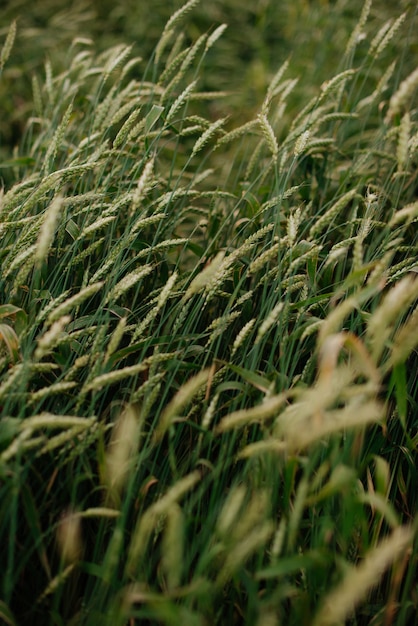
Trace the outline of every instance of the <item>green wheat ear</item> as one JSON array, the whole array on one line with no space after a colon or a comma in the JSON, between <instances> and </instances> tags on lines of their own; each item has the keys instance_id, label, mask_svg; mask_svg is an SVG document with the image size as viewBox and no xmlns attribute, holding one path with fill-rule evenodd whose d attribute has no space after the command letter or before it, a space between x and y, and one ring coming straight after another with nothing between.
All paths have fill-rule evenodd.
<instances>
[{"instance_id":1,"label":"green wheat ear","mask_svg":"<svg viewBox=\"0 0 418 626\"><path fill-rule=\"evenodd\" d=\"M15 39L17 30L17 25L16 20L11 23L5 41L1 49L0 54L0 73L2 72L7 61L9 57L14 44Z\"/></svg>"}]
</instances>

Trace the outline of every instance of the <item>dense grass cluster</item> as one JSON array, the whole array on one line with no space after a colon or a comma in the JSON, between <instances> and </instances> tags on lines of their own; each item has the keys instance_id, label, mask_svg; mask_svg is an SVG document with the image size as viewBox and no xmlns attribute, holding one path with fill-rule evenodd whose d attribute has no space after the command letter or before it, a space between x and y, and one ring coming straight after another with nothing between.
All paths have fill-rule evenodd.
<instances>
[{"instance_id":1,"label":"dense grass cluster","mask_svg":"<svg viewBox=\"0 0 418 626\"><path fill-rule=\"evenodd\" d=\"M145 21L132 19L141 3L78 2L66 9L52 0L30 13L26 0L11 2L1 18L0 101L6 114L1 120L0 279L0 622L8 624L208 625L408 626L418 613L417 565L418 317L417 70L412 61L418 45L415 3L402 2L403 10L377 2L286 2L280 23L276 2L258 2L250 11L234 0L214 1L208 10L192 0L183 5L157 2ZM307 47L306 62L297 47L301 40ZM136 24L146 38L141 51ZM277 23L283 24L280 38L272 32Z\"/></svg>"}]
</instances>

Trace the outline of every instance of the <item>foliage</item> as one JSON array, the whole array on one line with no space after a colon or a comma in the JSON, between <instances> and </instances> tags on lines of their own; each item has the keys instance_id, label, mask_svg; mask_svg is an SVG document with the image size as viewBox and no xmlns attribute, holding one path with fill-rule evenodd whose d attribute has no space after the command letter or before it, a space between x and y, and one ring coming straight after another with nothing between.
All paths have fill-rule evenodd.
<instances>
[{"instance_id":1,"label":"foliage","mask_svg":"<svg viewBox=\"0 0 418 626\"><path fill-rule=\"evenodd\" d=\"M193 0L172 8L164 27L151 11L144 26L132 19L138 4L76 3L69 9L52 0L30 14L23 0L8 7L5 20L20 12L16 33L8 21L0 61L0 99L8 113L1 123L3 192L0 207L0 523L2 564L0 616L8 624L241 624L408 624L417 610L416 568L417 328L417 73L406 58L417 46L414 9L406 3L403 15L378 4L286 2L282 47L303 41L315 15L308 79L297 52L273 70L273 27L278 17L274 2L260 2L237 15L241 2L214 2L206 12ZM228 80L247 40L255 67L245 77L246 95L229 95ZM120 39L149 31L144 54ZM224 15L243 25L229 40ZM259 84L252 84L259 62L268 69ZM321 19L335 36L321 41ZM41 73L45 50L56 50ZM341 65L331 75L337 49ZM45 32L41 52L32 52Z\"/></svg>"}]
</instances>

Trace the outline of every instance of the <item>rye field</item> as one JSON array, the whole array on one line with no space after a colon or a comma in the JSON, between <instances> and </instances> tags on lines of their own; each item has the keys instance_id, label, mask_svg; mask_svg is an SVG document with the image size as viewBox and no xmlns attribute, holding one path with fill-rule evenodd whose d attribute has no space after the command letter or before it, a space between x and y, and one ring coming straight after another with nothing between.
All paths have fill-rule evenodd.
<instances>
[{"instance_id":1,"label":"rye field","mask_svg":"<svg viewBox=\"0 0 418 626\"><path fill-rule=\"evenodd\" d=\"M190 1L92 0L4 0L0 20L0 624L16 626L408 626L418 623L418 471L418 8L415 1L372 0L232 0Z\"/></svg>"}]
</instances>

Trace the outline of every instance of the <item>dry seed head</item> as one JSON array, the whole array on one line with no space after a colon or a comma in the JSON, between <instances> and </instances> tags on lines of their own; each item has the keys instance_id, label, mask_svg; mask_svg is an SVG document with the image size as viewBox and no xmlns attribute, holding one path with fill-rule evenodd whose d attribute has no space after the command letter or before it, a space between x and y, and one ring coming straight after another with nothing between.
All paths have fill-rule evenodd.
<instances>
[{"instance_id":1,"label":"dry seed head","mask_svg":"<svg viewBox=\"0 0 418 626\"><path fill-rule=\"evenodd\" d=\"M97 293L102 287L104 283L102 282L97 282L81 289L78 293L64 301L49 313L47 324L51 324L71 310L79 306L83 302Z\"/></svg>"},{"instance_id":2,"label":"dry seed head","mask_svg":"<svg viewBox=\"0 0 418 626\"><path fill-rule=\"evenodd\" d=\"M49 313L53 309L61 303L69 296L70 290L67 290L62 293L56 298L52 300L41 310L36 319L34 323L38 324L44 320L45 320Z\"/></svg>"},{"instance_id":3,"label":"dry seed head","mask_svg":"<svg viewBox=\"0 0 418 626\"><path fill-rule=\"evenodd\" d=\"M237 520L240 514L246 496L247 490L243 485L239 485L239 486L232 488L226 500L218 517L216 525L216 529L219 536L228 538L233 531Z\"/></svg>"},{"instance_id":4,"label":"dry seed head","mask_svg":"<svg viewBox=\"0 0 418 626\"><path fill-rule=\"evenodd\" d=\"M327 226L331 223L335 216L339 214L347 205L350 202L358 195L356 189L352 189L344 194L314 223L310 230L310 237L314 239L316 235L322 231Z\"/></svg>"},{"instance_id":5,"label":"dry seed head","mask_svg":"<svg viewBox=\"0 0 418 626\"><path fill-rule=\"evenodd\" d=\"M186 14L192 10L199 2L201 0L189 0L185 4L172 14L164 28L164 32L170 30L180 22Z\"/></svg>"},{"instance_id":6,"label":"dry seed head","mask_svg":"<svg viewBox=\"0 0 418 626\"><path fill-rule=\"evenodd\" d=\"M105 82L113 71L124 63L131 54L132 46L127 46L123 45L116 46L112 49L107 62L103 70L103 79Z\"/></svg>"},{"instance_id":7,"label":"dry seed head","mask_svg":"<svg viewBox=\"0 0 418 626\"><path fill-rule=\"evenodd\" d=\"M411 156L415 155L415 152L418 151L418 130L410 139L408 144L409 152ZM1 208L0 211L1 213Z\"/></svg>"},{"instance_id":8,"label":"dry seed head","mask_svg":"<svg viewBox=\"0 0 418 626\"><path fill-rule=\"evenodd\" d=\"M410 223L418 218L418 201L412 203L407 205L401 209L396 212L392 218L389 223L389 227L393 227L400 222L405 220L405 222Z\"/></svg>"},{"instance_id":9,"label":"dry seed head","mask_svg":"<svg viewBox=\"0 0 418 626\"><path fill-rule=\"evenodd\" d=\"M87 366L90 360L90 354L84 354L81 356L76 358L71 367L67 371L65 378L65 380L70 380L74 378L79 370Z\"/></svg>"},{"instance_id":10,"label":"dry seed head","mask_svg":"<svg viewBox=\"0 0 418 626\"><path fill-rule=\"evenodd\" d=\"M348 298L340 303L326 318L323 322L320 329L320 334L318 340L318 344L319 346L323 345L327 337L340 330L340 328L344 320L353 310L359 306L358 300L354 296Z\"/></svg>"},{"instance_id":11,"label":"dry seed head","mask_svg":"<svg viewBox=\"0 0 418 626\"><path fill-rule=\"evenodd\" d=\"M67 564L77 562L82 558L83 550L83 545L81 533L81 519L78 514L70 509L65 512L62 516L57 529L56 539L62 560Z\"/></svg>"},{"instance_id":12,"label":"dry seed head","mask_svg":"<svg viewBox=\"0 0 418 626\"><path fill-rule=\"evenodd\" d=\"M244 178L245 182L251 180L255 169L259 164L261 160L261 152L263 148L265 140L261 139L256 146L253 151L245 172ZM257 118L256 122L258 127L260 125ZM279 168L282 169L282 163ZM284 156L282 153L282 160Z\"/></svg>"},{"instance_id":13,"label":"dry seed head","mask_svg":"<svg viewBox=\"0 0 418 626\"><path fill-rule=\"evenodd\" d=\"M172 15L168 21L165 26L161 37L156 47L155 54L155 61L157 65L168 41L174 33L174 29L177 24L181 21L184 16L198 4L200 0L189 0L186 4L181 7L175 12Z\"/></svg>"},{"instance_id":14,"label":"dry seed head","mask_svg":"<svg viewBox=\"0 0 418 626\"><path fill-rule=\"evenodd\" d=\"M321 87L321 93L318 100L318 104L324 100L328 96L334 93L339 88L344 85L347 80L352 78L356 74L356 70L352 69L348 69L338 74L328 81L325 81Z\"/></svg>"},{"instance_id":15,"label":"dry seed head","mask_svg":"<svg viewBox=\"0 0 418 626\"><path fill-rule=\"evenodd\" d=\"M258 114L257 118L261 131L266 142L271 152L274 162L277 162L278 154L279 150L277 140L273 130L268 120L266 115L262 114Z\"/></svg>"},{"instance_id":16,"label":"dry seed head","mask_svg":"<svg viewBox=\"0 0 418 626\"><path fill-rule=\"evenodd\" d=\"M412 256L399 263L391 266L388 271L388 278L387 283L390 284L395 282L404 277L407 272L416 275L417 271L416 256Z\"/></svg>"},{"instance_id":17,"label":"dry seed head","mask_svg":"<svg viewBox=\"0 0 418 626\"><path fill-rule=\"evenodd\" d=\"M156 401L160 396L162 385L161 380L156 380L156 376L152 383L145 396L141 409L141 419L145 420L148 416L153 406ZM132 394L132 395L132 402L136 402L135 401L137 393Z\"/></svg>"},{"instance_id":18,"label":"dry seed head","mask_svg":"<svg viewBox=\"0 0 418 626\"><path fill-rule=\"evenodd\" d=\"M368 54L371 56L375 56L375 59L378 55L377 51L380 46L386 35L393 25L393 20L389 19L386 23L384 23L372 40L369 47ZM376 52L376 55L373 54Z\"/></svg>"},{"instance_id":19,"label":"dry seed head","mask_svg":"<svg viewBox=\"0 0 418 626\"><path fill-rule=\"evenodd\" d=\"M239 545L243 541L245 541L249 533L251 533L255 527L263 523L266 518L269 514L270 504L270 495L267 490L259 489L251 493L251 499L247 501L242 514L237 517L234 525L232 542Z\"/></svg>"},{"instance_id":20,"label":"dry seed head","mask_svg":"<svg viewBox=\"0 0 418 626\"><path fill-rule=\"evenodd\" d=\"M265 320L263 321L258 330L257 335L255 342L255 345L259 343L272 326L277 323L280 314L284 307L284 303L279 301L273 308Z\"/></svg>"},{"instance_id":21,"label":"dry seed head","mask_svg":"<svg viewBox=\"0 0 418 626\"><path fill-rule=\"evenodd\" d=\"M57 449L62 450L65 445L70 444L72 451L77 450L77 445L80 434L80 428L76 426L75 427L69 428L54 436L49 436L46 440L45 444L36 454L37 458L45 454L48 454L52 451ZM86 441L86 437L83 436L83 442ZM68 457L67 459L68 463L70 460Z\"/></svg>"},{"instance_id":22,"label":"dry seed head","mask_svg":"<svg viewBox=\"0 0 418 626\"><path fill-rule=\"evenodd\" d=\"M411 127L411 120L410 115L407 111L402 118L399 130L398 142L396 152L398 172L402 172L407 164L409 153L409 147L408 145L410 137Z\"/></svg>"},{"instance_id":23,"label":"dry seed head","mask_svg":"<svg viewBox=\"0 0 418 626\"><path fill-rule=\"evenodd\" d=\"M180 69L177 75L175 76L167 87L162 97L163 102L166 98L166 97L180 81L183 77L191 65L197 55L199 50L207 40L207 34L205 33L200 36L188 50L186 55L182 61Z\"/></svg>"},{"instance_id":24,"label":"dry seed head","mask_svg":"<svg viewBox=\"0 0 418 626\"><path fill-rule=\"evenodd\" d=\"M320 319L315 321L312 321L305 329L302 335L301 336L301 341L315 333L316 333L321 326L324 320Z\"/></svg>"},{"instance_id":25,"label":"dry seed head","mask_svg":"<svg viewBox=\"0 0 418 626\"><path fill-rule=\"evenodd\" d=\"M155 50L155 63L158 64L160 60L164 50L167 44L172 37L174 33L174 29L168 30L165 28L159 40ZM181 42L183 41L183 36L184 35L180 34ZM175 43L175 47L177 47L176 45Z\"/></svg>"},{"instance_id":26,"label":"dry seed head","mask_svg":"<svg viewBox=\"0 0 418 626\"><path fill-rule=\"evenodd\" d=\"M349 569L342 580L333 591L329 593L315 617L313 626L336 626L345 622L352 613L354 609L367 595L370 589L379 584L382 576L389 567L409 549L414 536L413 530L407 526L395 528L392 534L384 539L375 547L368 551L359 566Z\"/></svg>"},{"instance_id":27,"label":"dry seed head","mask_svg":"<svg viewBox=\"0 0 418 626\"><path fill-rule=\"evenodd\" d=\"M93 131L102 131L108 126L109 118L113 113L113 110L117 110L121 105L121 94L117 95L117 91L118 85L115 84L111 87L106 96L95 108L95 114L93 122ZM89 138L86 139L89 143Z\"/></svg>"},{"instance_id":28,"label":"dry seed head","mask_svg":"<svg viewBox=\"0 0 418 626\"><path fill-rule=\"evenodd\" d=\"M284 516L280 520L279 525L275 534L274 535L272 544L271 549L271 553L272 559L276 560L280 555L284 546L284 544L287 528L287 522Z\"/></svg>"},{"instance_id":29,"label":"dry seed head","mask_svg":"<svg viewBox=\"0 0 418 626\"><path fill-rule=\"evenodd\" d=\"M168 591L174 590L180 586L182 575L184 555L184 517L181 508L177 503L173 503L168 509L166 515L165 529L162 540L162 558L161 563L165 578Z\"/></svg>"},{"instance_id":30,"label":"dry seed head","mask_svg":"<svg viewBox=\"0 0 418 626\"><path fill-rule=\"evenodd\" d=\"M296 157L302 154L305 150L309 140L311 134L310 130L305 130L298 138L295 144L294 151L294 156Z\"/></svg>"},{"instance_id":31,"label":"dry seed head","mask_svg":"<svg viewBox=\"0 0 418 626\"><path fill-rule=\"evenodd\" d=\"M325 147L326 148L335 144L335 138L317 138L313 137L312 139L308 140L304 147L304 151L316 152L321 151L320 149Z\"/></svg>"},{"instance_id":32,"label":"dry seed head","mask_svg":"<svg viewBox=\"0 0 418 626\"><path fill-rule=\"evenodd\" d=\"M21 452L26 449L30 449L39 445L43 440L42 438L32 438L32 432L30 429L26 429L17 436L15 436L11 444L4 450L0 454L0 460L2 463L6 463Z\"/></svg>"},{"instance_id":33,"label":"dry seed head","mask_svg":"<svg viewBox=\"0 0 418 626\"><path fill-rule=\"evenodd\" d=\"M188 48L182 49L183 44L184 40L184 34L180 33L177 37L175 42L171 50L166 63L165 68L160 75L158 80L158 84L162 86L174 73L187 55L189 50Z\"/></svg>"},{"instance_id":34,"label":"dry seed head","mask_svg":"<svg viewBox=\"0 0 418 626\"><path fill-rule=\"evenodd\" d=\"M141 201L148 191L152 183L152 177L154 166L155 158L153 155L148 161L145 166L141 176L139 180L133 195L132 202L132 206L135 211L139 206Z\"/></svg>"},{"instance_id":35,"label":"dry seed head","mask_svg":"<svg viewBox=\"0 0 418 626\"><path fill-rule=\"evenodd\" d=\"M222 35L228 26L227 24L222 24L216 28L208 38L206 43L205 50L206 51L208 51L216 42Z\"/></svg>"},{"instance_id":36,"label":"dry seed head","mask_svg":"<svg viewBox=\"0 0 418 626\"><path fill-rule=\"evenodd\" d=\"M231 142L239 138L244 135L247 135L251 131L258 126L257 120L250 120L250 121L237 128L232 130L225 134L219 139L217 143L217 147Z\"/></svg>"},{"instance_id":37,"label":"dry seed head","mask_svg":"<svg viewBox=\"0 0 418 626\"><path fill-rule=\"evenodd\" d=\"M287 397L284 393L276 396L272 396L265 400L262 404L246 409L242 409L231 413L222 419L217 428L215 433L220 434L246 426L255 422L260 422L275 417L279 412L285 403Z\"/></svg>"},{"instance_id":38,"label":"dry seed head","mask_svg":"<svg viewBox=\"0 0 418 626\"><path fill-rule=\"evenodd\" d=\"M295 451L304 449L310 446L314 443L335 433L342 433L348 429L362 428L368 425L379 422L384 417L384 409L374 401L368 401L361 404L354 402L343 408L333 411L327 411L321 415L321 419L305 421L298 420L296 414L293 423L288 423L281 433L289 451ZM315 414L310 417L315 418Z\"/></svg>"},{"instance_id":39,"label":"dry seed head","mask_svg":"<svg viewBox=\"0 0 418 626\"><path fill-rule=\"evenodd\" d=\"M363 264L363 238L360 233L355 239L353 251L353 271L355 272L360 270Z\"/></svg>"},{"instance_id":40,"label":"dry seed head","mask_svg":"<svg viewBox=\"0 0 418 626\"><path fill-rule=\"evenodd\" d=\"M388 250L379 260L375 262L372 270L368 276L367 281L367 286L374 286L378 287L379 285L383 286L386 281L386 276L387 270L394 255L394 250Z\"/></svg>"},{"instance_id":41,"label":"dry seed head","mask_svg":"<svg viewBox=\"0 0 418 626\"><path fill-rule=\"evenodd\" d=\"M194 471L180 479L169 489L165 495L152 505L152 508L158 516L159 515L166 514L167 510L176 502L180 501L201 479L201 475L199 471Z\"/></svg>"},{"instance_id":42,"label":"dry seed head","mask_svg":"<svg viewBox=\"0 0 418 626\"><path fill-rule=\"evenodd\" d=\"M40 360L54 348L59 342L62 337L64 328L71 320L71 316L65 315L53 323L49 330L41 337L37 341L38 345L34 355L35 360Z\"/></svg>"},{"instance_id":43,"label":"dry seed head","mask_svg":"<svg viewBox=\"0 0 418 626\"><path fill-rule=\"evenodd\" d=\"M105 356L104 361L107 362L112 354L116 351L124 334L126 329L127 319L126 317L122 317L119 321L110 339L107 347Z\"/></svg>"},{"instance_id":44,"label":"dry seed head","mask_svg":"<svg viewBox=\"0 0 418 626\"><path fill-rule=\"evenodd\" d=\"M322 248L323 247L314 244L310 244L310 248L306 252L295 258L293 260L290 264L285 276L292 276L298 267L303 264L307 261L311 259L317 259L318 255Z\"/></svg>"},{"instance_id":45,"label":"dry seed head","mask_svg":"<svg viewBox=\"0 0 418 626\"><path fill-rule=\"evenodd\" d=\"M222 335L231 323L241 315L241 311L233 311L233 312L219 317L212 321L207 330L213 330L208 340L207 345L208 346L215 341L218 337Z\"/></svg>"},{"instance_id":46,"label":"dry seed head","mask_svg":"<svg viewBox=\"0 0 418 626\"><path fill-rule=\"evenodd\" d=\"M111 215L105 217L100 217L94 222L88 226L84 228L80 235L80 239L85 237L90 234L106 226L115 220L117 216Z\"/></svg>"},{"instance_id":47,"label":"dry seed head","mask_svg":"<svg viewBox=\"0 0 418 626\"><path fill-rule=\"evenodd\" d=\"M333 373L337 371L338 358L343 348L350 350L350 355L352 358L352 366L357 365L358 370L367 378L374 383L375 387L378 388L380 381L379 374L364 344L357 336L350 332L340 332L340 333L328 336L321 346L319 358L318 388L323 388L326 394L326 388L332 384L332 379Z\"/></svg>"},{"instance_id":48,"label":"dry seed head","mask_svg":"<svg viewBox=\"0 0 418 626\"><path fill-rule=\"evenodd\" d=\"M293 90L299 82L298 78L295 79L289 79L284 82L281 87L281 94L280 99L278 105L275 110L274 118L273 119L276 124L282 117L286 107L286 100L288 96Z\"/></svg>"},{"instance_id":49,"label":"dry seed head","mask_svg":"<svg viewBox=\"0 0 418 626\"><path fill-rule=\"evenodd\" d=\"M401 83L397 91L392 96L389 103L389 107L385 119L385 123L388 125L392 118L400 112L406 104L418 86L418 67Z\"/></svg>"},{"instance_id":50,"label":"dry seed head","mask_svg":"<svg viewBox=\"0 0 418 626\"><path fill-rule=\"evenodd\" d=\"M187 382L182 385L174 397L167 406L162 413L158 424L154 434L154 438L157 442L161 439L170 427L174 419L179 416L187 404L189 404L200 388L207 384L208 381L212 374L211 368L207 368L189 379Z\"/></svg>"},{"instance_id":51,"label":"dry seed head","mask_svg":"<svg viewBox=\"0 0 418 626\"><path fill-rule=\"evenodd\" d=\"M287 59L281 66L271 81L268 87L266 96L262 106L262 114L268 115L271 103L272 100L275 94L276 89L280 82L289 65L289 61Z\"/></svg>"},{"instance_id":52,"label":"dry seed head","mask_svg":"<svg viewBox=\"0 0 418 626\"><path fill-rule=\"evenodd\" d=\"M191 189L178 188L173 191L167 192L161 196L158 202L157 209L160 210L169 207L173 202L179 198L186 198L193 195L198 195L198 192L195 191L197 190Z\"/></svg>"},{"instance_id":53,"label":"dry seed head","mask_svg":"<svg viewBox=\"0 0 418 626\"><path fill-rule=\"evenodd\" d=\"M127 572L132 575L135 571L139 560L142 556L146 549L151 535L155 530L157 524L161 516L165 516L170 508L179 501L200 481L201 477L200 473L196 471L178 480L161 498L147 509L139 518L133 533L128 551L127 566Z\"/></svg>"},{"instance_id":54,"label":"dry seed head","mask_svg":"<svg viewBox=\"0 0 418 626\"><path fill-rule=\"evenodd\" d=\"M133 237L138 231L151 225L159 222L165 219L166 215L163 213L157 213L149 217L142 217L144 216L139 217L137 221L134 223L130 229L130 235Z\"/></svg>"},{"instance_id":55,"label":"dry seed head","mask_svg":"<svg viewBox=\"0 0 418 626\"><path fill-rule=\"evenodd\" d=\"M123 64L123 66L121 70L120 77L121 83L123 80L135 66L142 62L142 57L133 57ZM135 81L131 81L130 85L131 84L134 84L135 86L132 91L135 91L135 87L139 84Z\"/></svg>"},{"instance_id":56,"label":"dry seed head","mask_svg":"<svg viewBox=\"0 0 418 626\"><path fill-rule=\"evenodd\" d=\"M49 144L45 155L42 169L47 172L50 168L51 162L55 160L58 150L61 145L65 132L66 131L71 118L73 107L71 102L63 116L63 117L61 122L55 132Z\"/></svg>"},{"instance_id":57,"label":"dry seed head","mask_svg":"<svg viewBox=\"0 0 418 626\"><path fill-rule=\"evenodd\" d=\"M227 257L222 260L216 273L212 276L210 281L206 284L205 289L207 294L206 301L207 301L214 295L221 285L229 276L233 268L234 263L243 256L251 252L255 244L274 228L274 224L270 223L263 227L247 238L239 248L235 250Z\"/></svg>"},{"instance_id":58,"label":"dry seed head","mask_svg":"<svg viewBox=\"0 0 418 626\"><path fill-rule=\"evenodd\" d=\"M385 296L382 302L370 318L366 332L366 334L372 346L372 351L376 361L384 350L385 342L392 332L393 324L400 315L415 301L418 296L418 282L413 276L406 276L393 286Z\"/></svg>"},{"instance_id":59,"label":"dry seed head","mask_svg":"<svg viewBox=\"0 0 418 626\"><path fill-rule=\"evenodd\" d=\"M240 347L251 332L256 322L255 317L246 323L240 331L234 340L231 352L231 358L235 354L239 347Z\"/></svg>"},{"instance_id":60,"label":"dry seed head","mask_svg":"<svg viewBox=\"0 0 418 626\"><path fill-rule=\"evenodd\" d=\"M143 397L146 396L149 398L152 394L156 386L161 382L165 375L165 372L160 372L152 375L148 372L148 379L143 383L131 394L130 401L133 404L137 402ZM143 404L142 407L143 410ZM141 413L142 416L142 410Z\"/></svg>"},{"instance_id":61,"label":"dry seed head","mask_svg":"<svg viewBox=\"0 0 418 626\"><path fill-rule=\"evenodd\" d=\"M349 56L353 51L356 47L359 41L364 38L363 29L367 21L372 3L372 0L365 0L361 14L358 22L351 35L346 47L345 56Z\"/></svg>"},{"instance_id":62,"label":"dry seed head","mask_svg":"<svg viewBox=\"0 0 418 626\"><path fill-rule=\"evenodd\" d=\"M195 143L193 147L191 156L195 156L205 145L217 132L224 124L228 118L221 118L210 125L201 136Z\"/></svg>"},{"instance_id":63,"label":"dry seed head","mask_svg":"<svg viewBox=\"0 0 418 626\"><path fill-rule=\"evenodd\" d=\"M224 261L225 254L222 250L210 261L202 271L198 273L192 281L187 289L184 299L187 300L193 295L206 289L207 285L210 284L217 275Z\"/></svg>"},{"instance_id":64,"label":"dry seed head","mask_svg":"<svg viewBox=\"0 0 418 626\"><path fill-rule=\"evenodd\" d=\"M77 382L58 382L46 387L42 388L36 391L31 393L29 397L29 403L33 404L49 396L58 394L62 394L73 389L77 386Z\"/></svg>"},{"instance_id":65,"label":"dry seed head","mask_svg":"<svg viewBox=\"0 0 418 626\"><path fill-rule=\"evenodd\" d=\"M258 548L265 545L273 533L274 528L272 521L266 521L257 525L244 537L238 542L227 552L225 562L217 578L216 583L223 587L227 581L231 579L235 571L243 565Z\"/></svg>"},{"instance_id":66,"label":"dry seed head","mask_svg":"<svg viewBox=\"0 0 418 626\"><path fill-rule=\"evenodd\" d=\"M141 109L139 108L131 112L127 120L123 124L121 128L117 134L113 142L113 148L119 148L124 144L128 137L130 132L136 123L138 119ZM124 109L129 107L129 111L132 107L132 103L128 102L125 107L121 107L123 111L119 111L119 116L123 116L125 112ZM117 119L113 119L112 122L113 124L117 122Z\"/></svg>"},{"instance_id":67,"label":"dry seed head","mask_svg":"<svg viewBox=\"0 0 418 626\"><path fill-rule=\"evenodd\" d=\"M16 19L10 25L7 35L6 40L4 43L0 53L0 73L2 72L5 65L10 55L11 50L12 50L16 35Z\"/></svg>"},{"instance_id":68,"label":"dry seed head","mask_svg":"<svg viewBox=\"0 0 418 626\"><path fill-rule=\"evenodd\" d=\"M296 240L298 228L301 221L302 213L301 207L298 207L290 213L287 222L287 230L288 244L290 248Z\"/></svg>"},{"instance_id":69,"label":"dry seed head","mask_svg":"<svg viewBox=\"0 0 418 626\"><path fill-rule=\"evenodd\" d=\"M179 109L185 104L196 87L197 81L192 81L194 82L190 83L176 99L170 108L167 114L166 119L166 124L169 124Z\"/></svg>"},{"instance_id":70,"label":"dry seed head","mask_svg":"<svg viewBox=\"0 0 418 626\"><path fill-rule=\"evenodd\" d=\"M105 464L105 472L104 479L109 492L110 497L119 494L126 483L132 464L135 454L139 437L139 427L138 416L135 410L132 406L128 406L119 417L114 426L112 432L111 441L106 453Z\"/></svg>"},{"instance_id":71,"label":"dry seed head","mask_svg":"<svg viewBox=\"0 0 418 626\"><path fill-rule=\"evenodd\" d=\"M105 304L110 302L114 303L115 302L130 289L135 285L142 279L151 273L154 269L152 265L147 265L132 272L131 272L122 278L111 290L107 295L105 300Z\"/></svg>"},{"instance_id":72,"label":"dry seed head","mask_svg":"<svg viewBox=\"0 0 418 626\"><path fill-rule=\"evenodd\" d=\"M136 376L148 368L147 364L143 362L132 366L127 366L121 369L113 371L97 376L85 384L81 392L82 393L98 390L116 383L126 378Z\"/></svg>"},{"instance_id":73,"label":"dry seed head","mask_svg":"<svg viewBox=\"0 0 418 626\"><path fill-rule=\"evenodd\" d=\"M158 297L157 304L157 309L160 310L164 305L167 301L173 289L178 277L178 272L173 272L161 291ZM180 240L176 239L178 240L173 240L178 242Z\"/></svg>"},{"instance_id":74,"label":"dry seed head","mask_svg":"<svg viewBox=\"0 0 418 626\"><path fill-rule=\"evenodd\" d=\"M18 379L21 374L25 371L23 364L17 362L12 368L8 370L7 374L0 385L0 400L5 397L11 388L18 388Z\"/></svg>"},{"instance_id":75,"label":"dry seed head","mask_svg":"<svg viewBox=\"0 0 418 626\"><path fill-rule=\"evenodd\" d=\"M255 274L260 270L268 263L272 260L277 260L278 256L279 248L279 243L276 243L265 251L251 262L248 268L248 274Z\"/></svg>"},{"instance_id":76,"label":"dry seed head","mask_svg":"<svg viewBox=\"0 0 418 626\"><path fill-rule=\"evenodd\" d=\"M127 573L131 576L135 575L136 568L138 563L145 553L152 534L155 530L156 525L158 521L158 517L152 507L144 512L138 520L131 538L126 565Z\"/></svg>"},{"instance_id":77,"label":"dry seed head","mask_svg":"<svg viewBox=\"0 0 418 626\"><path fill-rule=\"evenodd\" d=\"M90 428L96 423L96 417L86 418L76 416L62 415L57 415L46 412L42 413L25 419L24 427L31 430L40 429L58 429L56 428L64 429L76 427L82 430Z\"/></svg>"},{"instance_id":78,"label":"dry seed head","mask_svg":"<svg viewBox=\"0 0 418 626\"><path fill-rule=\"evenodd\" d=\"M37 600L39 603L43 602L46 597L53 595L56 591L62 587L66 581L70 576L76 566L76 563L72 563L58 573L59 574L52 579Z\"/></svg>"},{"instance_id":79,"label":"dry seed head","mask_svg":"<svg viewBox=\"0 0 418 626\"><path fill-rule=\"evenodd\" d=\"M392 353L389 362L388 367L392 368L396 364L404 363L414 349L416 350L418 343L418 308L415 308L408 320L399 330L395 336L393 342Z\"/></svg>"},{"instance_id":80,"label":"dry seed head","mask_svg":"<svg viewBox=\"0 0 418 626\"><path fill-rule=\"evenodd\" d=\"M3 274L6 279L16 268L21 268L25 267L29 263L33 263L31 258L35 253L37 248L37 244L33 244L15 256L15 257L7 269L5 268L4 274Z\"/></svg>"},{"instance_id":81,"label":"dry seed head","mask_svg":"<svg viewBox=\"0 0 418 626\"><path fill-rule=\"evenodd\" d=\"M218 392L212 399L203 416L201 427L205 430L208 430L210 427L214 417L218 401L219 401L220 394Z\"/></svg>"},{"instance_id":82,"label":"dry seed head","mask_svg":"<svg viewBox=\"0 0 418 626\"><path fill-rule=\"evenodd\" d=\"M244 303L251 299L253 296L253 290L250 290L246 292L241 296L238 299L234 304L233 308L236 308L240 306Z\"/></svg>"},{"instance_id":83,"label":"dry seed head","mask_svg":"<svg viewBox=\"0 0 418 626\"><path fill-rule=\"evenodd\" d=\"M370 46L369 53L375 59L380 55L387 46L398 31L405 20L406 16L406 13L403 13L397 18L393 24L389 21L382 27L377 35L373 40Z\"/></svg>"}]
</instances>

